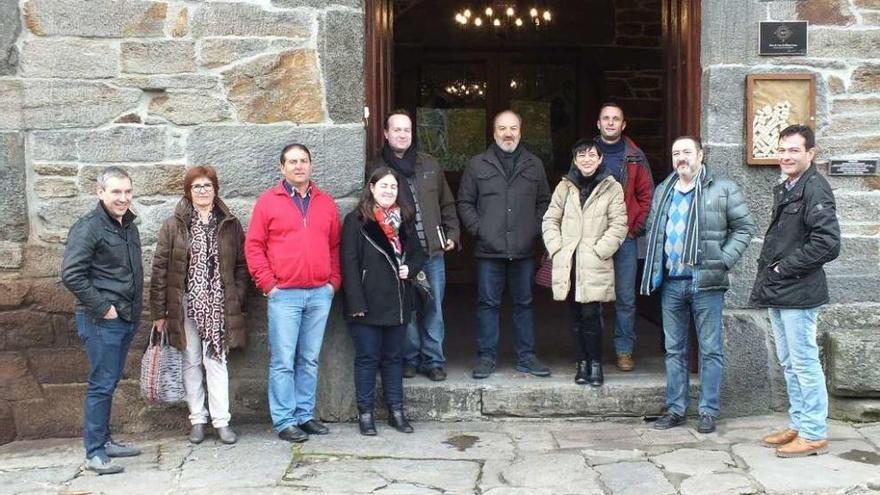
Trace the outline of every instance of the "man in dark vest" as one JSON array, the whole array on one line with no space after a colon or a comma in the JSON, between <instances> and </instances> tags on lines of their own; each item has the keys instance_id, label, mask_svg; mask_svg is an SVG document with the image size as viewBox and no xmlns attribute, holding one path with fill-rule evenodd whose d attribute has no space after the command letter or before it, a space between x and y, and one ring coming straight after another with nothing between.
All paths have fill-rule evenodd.
<instances>
[{"instance_id":1,"label":"man in dark vest","mask_svg":"<svg viewBox=\"0 0 880 495\"><path fill-rule=\"evenodd\" d=\"M415 208L417 233L423 249L430 257L423 267L423 271L431 288L432 296L431 301L426 301L417 317L413 318L407 328L407 337L404 352L404 377L410 378L421 372L434 381L441 381L446 379L444 350L445 327L442 309L446 282L444 253L458 246L460 229L455 207L455 201L442 169L434 157L417 151L412 142L412 120L406 110L395 110L386 117L384 127L385 144L378 158L367 167L367 177L379 166L388 166L397 172L404 181L399 193Z\"/></svg>"}]
</instances>

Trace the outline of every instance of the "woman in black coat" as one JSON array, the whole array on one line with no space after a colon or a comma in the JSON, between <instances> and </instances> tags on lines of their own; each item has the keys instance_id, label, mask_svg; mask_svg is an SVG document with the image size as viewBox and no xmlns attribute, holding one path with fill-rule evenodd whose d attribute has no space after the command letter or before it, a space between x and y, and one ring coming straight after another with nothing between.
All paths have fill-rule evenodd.
<instances>
[{"instance_id":1,"label":"woman in black coat","mask_svg":"<svg viewBox=\"0 0 880 495\"><path fill-rule=\"evenodd\" d=\"M406 328L414 305L415 292L410 281L420 270L426 258L416 232L413 206L399 202L398 187L401 182L389 167L379 167L372 173L357 208L346 216L343 225L341 245L341 259L345 300L345 316L352 334L356 352L354 368L360 432L365 435L376 435L373 415L376 370L381 369L384 398L389 411L389 424L402 433L412 433L413 429L403 413L403 366L402 359Z\"/></svg>"}]
</instances>

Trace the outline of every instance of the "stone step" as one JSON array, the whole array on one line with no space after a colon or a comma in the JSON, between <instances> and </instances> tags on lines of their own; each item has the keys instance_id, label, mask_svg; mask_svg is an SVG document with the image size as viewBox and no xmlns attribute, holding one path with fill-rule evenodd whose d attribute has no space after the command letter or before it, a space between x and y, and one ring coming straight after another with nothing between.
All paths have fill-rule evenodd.
<instances>
[{"instance_id":1,"label":"stone step","mask_svg":"<svg viewBox=\"0 0 880 495\"><path fill-rule=\"evenodd\" d=\"M550 362L553 373L551 377L541 378L518 372L511 365L503 366L488 379L478 380L471 378L469 366L455 365L448 367L448 379L442 382L433 382L422 376L404 380L407 413L412 419L450 421L485 419L496 417L535 417L642 416L659 415L665 403L666 383L662 358L657 357L639 361L637 370L629 373L620 372L611 364L605 364L605 385L595 388L574 383L574 363ZM691 375L692 391L692 403L696 403L699 387L698 375Z\"/></svg>"}]
</instances>

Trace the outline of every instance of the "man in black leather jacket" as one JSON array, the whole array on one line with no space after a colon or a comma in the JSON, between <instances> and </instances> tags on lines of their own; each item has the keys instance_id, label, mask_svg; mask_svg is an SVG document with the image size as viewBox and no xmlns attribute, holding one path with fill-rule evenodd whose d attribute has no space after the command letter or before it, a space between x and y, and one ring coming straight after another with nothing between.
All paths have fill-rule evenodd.
<instances>
[{"instance_id":1,"label":"man in black leather jacket","mask_svg":"<svg viewBox=\"0 0 880 495\"><path fill-rule=\"evenodd\" d=\"M122 466L112 464L109 458L139 455L141 450L112 441L109 425L113 394L124 369L127 354L141 315L143 286L143 274L139 231L134 223L135 215L129 210L132 199L132 183L128 173L117 167L107 167L98 178L97 194L99 201L96 208L79 219L70 229L62 265L62 280L66 288L74 294L77 300L75 313L77 332L84 344L90 365L89 382L84 408L83 440L86 451L85 469L101 474L121 473Z\"/></svg>"},{"instance_id":2,"label":"man in black leather jacket","mask_svg":"<svg viewBox=\"0 0 880 495\"><path fill-rule=\"evenodd\" d=\"M839 255L841 239L833 192L825 178L817 171L813 161L815 154L815 137L812 129L803 125L791 125L779 134L778 161L785 180L773 189L773 212L758 262L758 272L751 297L751 304L768 310L775 339L777 355L784 372L790 404L790 425L785 430L763 437L764 446L775 447L778 457L803 457L827 452L827 415L828 403L826 383L819 357L816 334L817 308L830 300L823 265L835 259Z\"/></svg>"}]
</instances>

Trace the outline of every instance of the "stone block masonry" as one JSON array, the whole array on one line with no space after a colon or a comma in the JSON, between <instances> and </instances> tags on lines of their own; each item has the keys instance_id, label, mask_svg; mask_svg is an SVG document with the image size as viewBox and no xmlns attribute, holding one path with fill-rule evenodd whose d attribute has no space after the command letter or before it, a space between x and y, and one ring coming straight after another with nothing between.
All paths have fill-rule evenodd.
<instances>
[{"instance_id":1,"label":"stone block masonry","mask_svg":"<svg viewBox=\"0 0 880 495\"><path fill-rule=\"evenodd\" d=\"M105 165L120 165L132 175L135 193L134 207L143 242L147 274L159 227L181 196L185 167L207 164L218 168L222 195L246 225L255 197L280 178L277 159L280 148L293 141L303 142L312 149L316 182L345 203L361 186L364 165L363 86L363 4L358 2L271 2L260 0L201 2L169 0L0 0L0 384L0 443L19 438L77 434L88 366L72 321L73 300L57 278L68 229L74 220L95 206L95 179ZM239 421L265 421L266 313L262 298L255 293L249 308L250 349L232 356L233 413ZM182 426L186 413L147 408L136 396L136 377L143 343L133 345L131 363L114 412L114 427L131 431ZM320 410L326 418L349 418L353 393L340 368L338 383L322 386ZM343 322L334 320L327 333L334 359L321 359L325 367L340 366L347 371L351 360Z\"/></svg>"},{"instance_id":2,"label":"stone block masonry","mask_svg":"<svg viewBox=\"0 0 880 495\"><path fill-rule=\"evenodd\" d=\"M349 210L362 183L364 161L364 1L355 0L0 0L0 443L19 438L77 434L84 390L84 357L72 320L72 299L57 280L64 243L71 222L95 205L93 180L101 168L111 164L125 167L132 175L148 270L160 223L171 214L180 194L183 169L207 163L220 171L221 194L246 225L255 197L279 178L277 156L283 144L298 140L312 148L316 182L337 197L342 211ZM877 0L794 2L790 0L706 0L702 2L702 132L710 166L739 182L761 227L767 227L770 191L779 173L772 167L746 167L743 157L744 79L748 73L807 71L816 75L820 158L877 158L880 153L880 130L871 124L880 118L880 18ZM820 315L821 340L833 395L832 415L877 420L877 373L866 363L877 348L880 320L876 294L880 286L880 179L832 178L845 237L841 259L828 267L833 302ZM777 370L765 312L748 308L748 296L762 239L760 234L735 270L724 323L728 364L724 388L725 414L736 415L785 407L784 388ZM267 422L265 379L267 356L265 299L255 293L247 305L250 348L230 356L234 421ZM623 72L603 78L612 97L641 101L632 112L631 130L657 161L663 159L663 75L655 65L633 77ZM350 339L336 307L325 337L318 410L321 418L347 421L353 414ZM185 427L185 413L179 409L148 408L137 398L135 377L148 321L144 321L130 360L113 419L115 428L130 431ZM656 0L618 0L615 46L633 50L660 46L661 34ZM811 51L807 57L761 58L756 54L757 20L809 19ZM530 410L532 403L496 390L486 400L500 413ZM413 399L439 408L443 402L427 390ZM465 391L445 401L468 408L473 394Z\"/></svg>"},{"instance_id":3,"label":"stone block masonry","mask_svg":"<svg viewBox=\"0 0 880 495\"><path fill-rule=\"evenodd\" d=\"M880 45L880 25L874 12L880 5L873 1L827 1L823 2L751 1L730 2L715 0L702 3L703 120L702 131L709 166L738 182L758 223L758 236L734 272L727 304L743 323L758 324L770 333L765 311L748 310L748 297L756 270L755 262L769 219L770 190L779 180L778 167L748 167L744 159L744 77L751 73L804 72L815 74L817 85L817 108L816 125L819 163L834 158L880 159L880 75L875 57ZM843 234L841 257L826 266L832 303L820 309L819 338L832 400L831 416L857 420L877 420L878 377L871 357L880 343L877 299L880 270L880 220L876 209L880 196L880 182L875 178L828 177L837 199L837 212ZM805 57L758 57L756 47L758 20L809 20L809 54ZM763 341L769 351L770 375L758 378L744 370L728 369L726 382L732 382L735 376L748 377L744 381L769 383L774 408L787 408L787 400L776 362L773 342Z\"/></svg>"}]
</instances>

